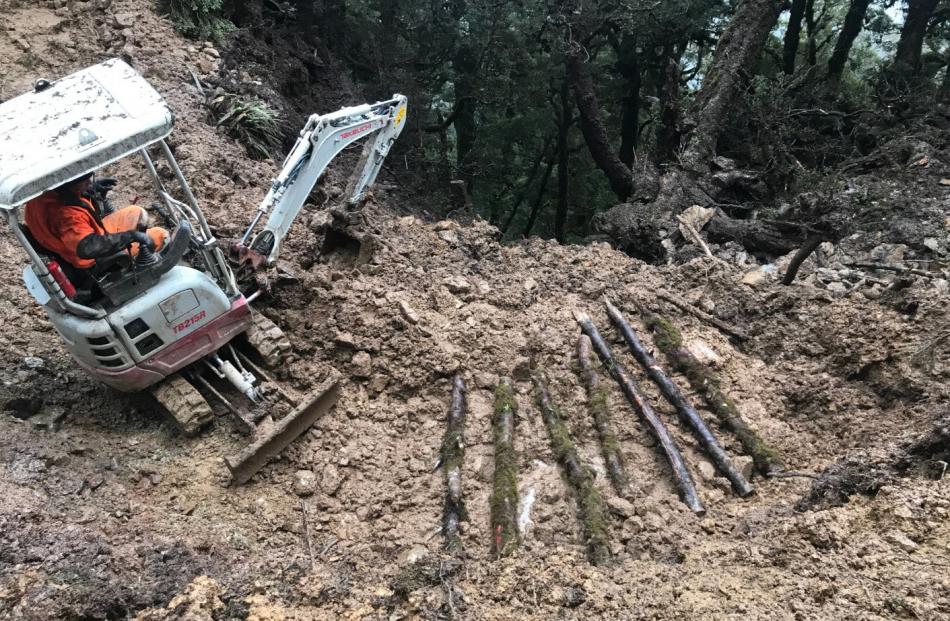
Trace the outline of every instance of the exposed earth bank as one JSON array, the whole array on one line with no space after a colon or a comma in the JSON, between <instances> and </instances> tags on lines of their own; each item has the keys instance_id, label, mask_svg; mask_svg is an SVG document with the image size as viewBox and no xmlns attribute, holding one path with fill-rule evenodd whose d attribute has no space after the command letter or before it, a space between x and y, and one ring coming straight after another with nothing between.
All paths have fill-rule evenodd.
<instances>
[{"instance_id":1,"label":"exposed earth bank","mask_svg":"<svg viewBox=\"0 0 950 621\"><path fill-rule=\"evenodd\" d=\"M78 372L18 278L26 259L9 235L0 236L0 406L0 619L507 619L597 618L614 619L940 619L950 615L950 481L946 475L947 434L913 456L905 450L950 415L947 283L939 278L873 274L874 282L843 272L843 260L893 260L908 249L867 235L824 249L806 263L799 283L785 288L777 280L789 257L764 269L737 251L663 267L650 266L602 244L567 246L537 239L502 246L496 229L483 222L422 221L417 207L385 180L349 230L354 239L320 253L325 209L311 205L295 227L262 311L291 335L295 353L279 379L303 392L335 368L347 379L339 405L245 487L229 488L222 457L245 442L225 415L197 439L182 438L145 395L119 395ZM224 239L238 234L277 168L248 160L241 146L209 126L202 96L187 68L208 79L220 70L219 50L180 38L145 0L31 3L0 0L0 99L28 90L36 77L58 77L112 55L127 58L165 95L178 117L171 144L210 219ZM849 475L817 482L805 475L754 481L757 494L738 499L620 343L602 308L605 297L622 309L648 343L636 304L664 312L683 331L688 347L714 368L752 426L781 453L788 471L816 476L835 463ZM699 485L708 515L697 518L676 497L668 466L613 384L610 404L636 497L617 499L607 480L574 358L575 309L589 312L668 422ZM546 371L554 396L609 508L612 562L603 568L588 564L571 493L561 477L527 377L532 363ZM515 435L525 527L520 552L502 561L490 554L489 499L492 478L491 395L499 376L513 377L519 407ZM433 471L445 426L452 374L461 371L469 387L463 487L468 511L459 558L442 553L439 529L444 493L441 471ZM933 153L933 164L894 172L932 205L947 201L945 145ZM739 345L708 323L657 300L660 290L706 311L749 335ZM148 195L148 183L135 162L117 166L119 201ZM713 424L729 454L740 457L739 442ZM332 174L328 186L343 186L346 171Z\"/></svg>"}]
</instances>

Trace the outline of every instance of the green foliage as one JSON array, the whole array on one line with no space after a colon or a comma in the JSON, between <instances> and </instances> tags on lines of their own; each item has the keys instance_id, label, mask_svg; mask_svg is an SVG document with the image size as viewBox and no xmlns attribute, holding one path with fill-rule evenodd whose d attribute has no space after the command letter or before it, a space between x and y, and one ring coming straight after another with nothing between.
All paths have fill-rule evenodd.
<instances>
[{"instance_id":1,"label":"green foliage","mask_svg":"<svg viewBox=\"0 0 950 621\"><path fill-rule=\"evenodd\" d=\"M373 98L401 91L413 101L412 141L402 140L395 147L435 189L446 188L451 179L466 179L477 214L504 229L505 239L519 239L532 222L531 234L549 236L554 234L556 208L560 198L556 148L560 120L567 119L568 184L565 197L567 241L581 240L592 232L591 220L617 202L603 172L594 164L582 133L572 92L565 107L559 94L567 78L565 59L568 51L581 48L592 75L600 113L613 148L619 154L622 128L635 100L635 154L638 161L658 160L661 166L676 162L677 135L689 137L688 112L703 84L723 33L737 4L734 0L668 0L663 2L583 0L560 2L472 0L327 0L323 5L342 6L333 25L342 44L333 51L346 60L357 81L371 86ZM757 64L744 69L752 79L742 99L729 104L732 118L717 147L741 166L765 171L772 188L783 188L807 167L822 168L854 154L855 132L866 118L859 111L879 106L879 74L893 57L902 14L894 0L874 0L867 13L863 30L851 49L843 75L833 86L826 78L827 66L851 0L814 0L802 23L794 76L783 74L782 52L788 12L774 29ZM926 37L922 71L934 88L950 95L950 51L945 25L933 22Z\"/></svg>"},{"instance_id":2,"label":"green foliage","mask_svg":"<svg viewBox=\"0 0 950 621\"><path fill-rule=\"evenodd\" d=\"M236 27L224 16L224 0L159 0L160 8L168 13L177 31L188 38L219 41Z\"/></svg>"},{"instance_id":3,"label":"green foliage","mask_svg":"<svg viewBox=\"0 0 950 621\"><path fill-rule=\"evenodd\" d=\"M223 128L233 137L242 143L251 157L255 159L267 159L280 139L280 119L276 112L266 103L256 99L228 93L218 93L211 97L208 103L214 125Z\"/></svg>"}]
</instances>

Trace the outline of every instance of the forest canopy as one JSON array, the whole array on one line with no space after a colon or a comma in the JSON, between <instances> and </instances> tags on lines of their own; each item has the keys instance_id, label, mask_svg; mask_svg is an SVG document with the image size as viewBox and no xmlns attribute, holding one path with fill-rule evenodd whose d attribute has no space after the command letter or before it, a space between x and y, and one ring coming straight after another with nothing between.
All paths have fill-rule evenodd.
<instances>
[{"instance_id":1,"label":"forest canopy","mask_svg":"<svg viewBox=\"0 0 950 621\"><path fill-rule=\"evenodd\" d=\"M538 234L567 242L604 235L632 253L651 260L661 255L654 233L641 231L643 217L615 206L638 205L660 224L692 204L719 208L725 229L739 227L755 250L768 232L750 231L733 221L748 218L755 206L790 190L810 172L823 172L879 146L881 129L950 99L950 3L946 0L742 0L555 1L411 0L250 0L166 0L168 9L183 33L207 38L224 37L232 28L284 27L329 49L373 98L403 92L414 106L409 136L399 147L410 167L442 192L461 181L467 191L459 203L499 227L508 239Z\"/></svg>"}]
</instances>

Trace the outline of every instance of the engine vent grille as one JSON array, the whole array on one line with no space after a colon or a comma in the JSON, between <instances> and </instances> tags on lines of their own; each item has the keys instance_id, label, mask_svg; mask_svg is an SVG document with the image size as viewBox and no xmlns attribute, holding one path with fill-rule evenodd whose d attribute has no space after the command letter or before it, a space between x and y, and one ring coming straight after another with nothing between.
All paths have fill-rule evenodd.
<instances>
[{"instance_id":1,"label":"engine vent grille","mask_svg":"<svg viewBox=\"0 0 950 621\"><path fill-rule=\"evenodd\" d=\"M116 345L115 341L109 336L87 338L87 342L90 344L92 353L99 364L107 368L112 368L124 366L127 362L126 358L122 353L122 348Z\"/></svg>"}]
</instances>

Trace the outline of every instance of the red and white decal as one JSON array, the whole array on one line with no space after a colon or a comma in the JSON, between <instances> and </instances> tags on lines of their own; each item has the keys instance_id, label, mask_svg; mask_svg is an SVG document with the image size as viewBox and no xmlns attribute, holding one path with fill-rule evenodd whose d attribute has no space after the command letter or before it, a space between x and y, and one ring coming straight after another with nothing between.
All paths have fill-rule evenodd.
<instances>
[{"instance_id":1,"label":"red and white decal","mask_svg":"<svg viewBox=\"0 0 950 621\"><path fill-rule=\"evenodd\" d=\"M373 122L367 122L348 131L341 134L341 139L346 139L363 133L372 129L374 124Z\"/></svg>"},{"instance_id":2,"label":"red and white decal","mask_svg":"<svg viewBox=\"0 0 950 621\"><path fill-rule=\"evenodd\" d=\"M173 326L173 332L177 334L203 321L206 317L206 312L203 310L198 313L183 321Z\"/></svg>"}]
</instances>

